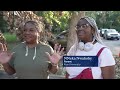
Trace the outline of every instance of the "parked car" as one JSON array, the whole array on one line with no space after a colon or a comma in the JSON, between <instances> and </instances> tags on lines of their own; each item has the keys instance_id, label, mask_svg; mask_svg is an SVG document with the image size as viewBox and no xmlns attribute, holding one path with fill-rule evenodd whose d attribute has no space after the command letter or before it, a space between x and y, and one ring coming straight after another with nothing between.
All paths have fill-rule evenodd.
<instances>
[{"instance_id":1,"label":"parked car","mask_svg":"<svg viewBox=\"0 0 120 90\"><path fill-rule=\"evenodd\" d=\"M107 40L111 39L115 39L119 40L120 38L120 34L115 30L117 29L108 29L110 30L106 30L104 34L104 39L108 39Z\"/></svg>"},{"instance_id":2,"label":"parked car","mask_svg":"<svg viewBox=\"0 0 120 90\"><path fill-rule=\"evenodd\" d=\"M101 29L100 32L100 36L103 37L104 36L104 32L110 29Z\"/></svg>"},{"instance_id":3,"label":"parked car","mask_svg":"<svg viewBox=\"0 0 120 90\"><path fill-rule=\"evenodd\" d=\"M64 31L59 34L53 39L48 41L49 44L53 47L54 47L54 44L57 43L61 44L61 46L65 48L66 51L67 43L68 31Z\"/></svg>"},{"instance_id":4,"label":"parked car","mask_svg":"<svg viewBox=\"0 0 120 90\"><path fill-rule=\"evenodd\" d=\"M98 29L99 35L100 33L100 31L102 30Z\"/></svg>"}]
</instances>

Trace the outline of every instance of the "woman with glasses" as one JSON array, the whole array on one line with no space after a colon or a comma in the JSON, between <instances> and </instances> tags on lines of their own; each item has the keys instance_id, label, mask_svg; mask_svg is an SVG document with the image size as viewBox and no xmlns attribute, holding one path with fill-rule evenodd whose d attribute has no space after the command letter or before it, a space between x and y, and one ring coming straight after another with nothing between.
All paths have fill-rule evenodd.
<instances>
[{"instance_id":1,"label":"woman with glasses","mask_svg":"<svg viewBox=\"0 0 120 90\"><path fill-rule=\"evenodd\" d=\"M78 22L76 26L76 29L77 41L71 48L67 54L69 56L98 56L98 66L96 67L88 67L90 66L82 67L66 67L67 75L66 73L66 78L71 79L113 79L115 74L115 68L114 70L115 65L115 61L112 54L110 50L107 46L105 46L101 40L101 38L99 34L98 28L94 19L90 17L83 17L85 18L81 18Z\"/></svg>"}]
</instances>

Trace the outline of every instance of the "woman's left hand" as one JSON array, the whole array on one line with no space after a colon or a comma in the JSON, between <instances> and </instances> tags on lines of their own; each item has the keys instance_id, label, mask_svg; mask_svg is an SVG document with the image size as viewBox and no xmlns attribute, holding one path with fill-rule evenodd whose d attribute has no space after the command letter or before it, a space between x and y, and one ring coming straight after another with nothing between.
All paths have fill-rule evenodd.
<instances>
[{"instance_id":1,"label":"woman's left hand","mask_svg":"<svg viewBox=\"0 0 120 90\"><path fill-rule=\"evenodd\" d=\"M54 47L54 53L51 55L47 52L46 53L48 57L52 64L53 63L53 64L58 64L59 61L62 58L63 50L64 50L64 48L61 49L61 45L58 46L56 43ZM60 49L61 49L61 50Z\"/></svg>"}]
</instances>

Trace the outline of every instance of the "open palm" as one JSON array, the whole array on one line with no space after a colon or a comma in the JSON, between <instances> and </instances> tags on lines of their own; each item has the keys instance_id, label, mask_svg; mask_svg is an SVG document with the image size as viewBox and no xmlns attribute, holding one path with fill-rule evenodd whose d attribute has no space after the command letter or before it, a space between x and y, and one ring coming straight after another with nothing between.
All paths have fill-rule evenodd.
<instances>
[{"instance_id":1,"label":"open palm","mask_svg":"<svg viewBox=\"0 0 120 90\"><path fill-rule=\"evenodd\" d=\"M1 64L5 64L5 63L9 62L9 60L11 59L12 55L14 54L6 51L2 51L1 53L0 51L0 62Z\"/></svg>"},{"instance_id":2,"label":"open palm","mask_svg":"<svg viewBox=\"0 0 120 90\"><path fill-rule=\"evenodd\" d=\"M56 43L54 47L54 53L51 56L48 52L45 53L47 54L50 61L55 64L58 64L59 60L62 58L63 50L64 50L64 48L61 49L61 45L58 46ZM60 49L61 49L61 50Z\"/></svg>"},{"instance_id":3,"label":"open palm","mask_svg":"<svg viewBox=\"0 0 120 90\"><path fill-rule=\"evenodd\" d=\"M0 63L3 64L7 63L11 58L13 54L13 53L7 51L7 47L5 47L5 45L1 43L0 46L1 47L0 54Z\"/></svg>"}]
</instances>

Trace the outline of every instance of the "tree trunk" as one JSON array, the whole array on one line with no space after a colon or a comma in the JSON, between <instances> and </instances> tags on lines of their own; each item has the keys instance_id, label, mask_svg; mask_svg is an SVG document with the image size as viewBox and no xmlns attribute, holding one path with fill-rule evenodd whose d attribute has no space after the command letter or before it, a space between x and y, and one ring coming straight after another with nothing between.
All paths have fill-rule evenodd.
<instances>
[{"instance_id":1,"label":"tree trunk","mask_svg":"<svg viewBox=\"0 0 120 90\"><path fill-rule=\"evenodd\" d=\"M71 47L75 42L77 38L76 33L75 35L76 31L75 33L75 27L80 18L84 17L85 15L85 11L80 11L78 12L74 11L71 18L69 26L69 30L67 43L67 47L66 52L68 52Z\"/></svg>"}]
</instances>

